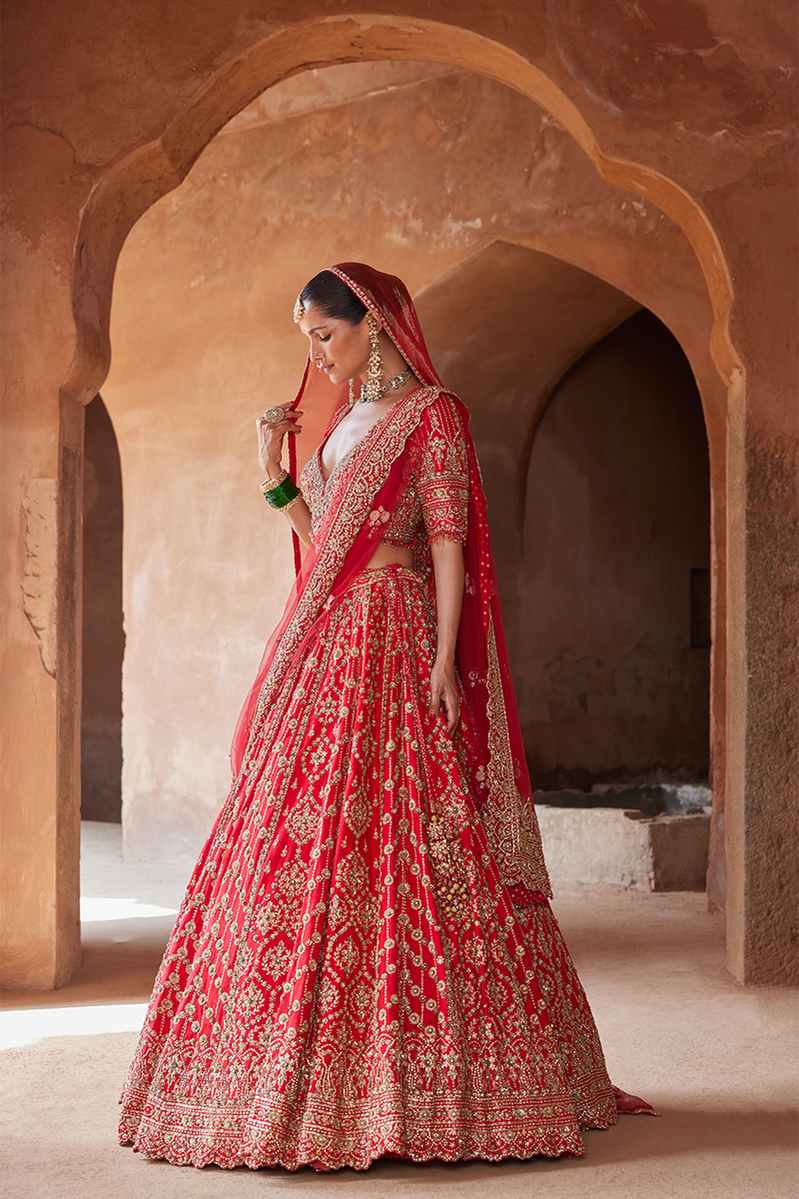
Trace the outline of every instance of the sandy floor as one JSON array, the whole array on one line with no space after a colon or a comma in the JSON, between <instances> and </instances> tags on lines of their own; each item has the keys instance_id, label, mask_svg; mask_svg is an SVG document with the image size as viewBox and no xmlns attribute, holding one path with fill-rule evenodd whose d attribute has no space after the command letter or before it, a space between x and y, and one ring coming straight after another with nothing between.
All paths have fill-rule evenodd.
<instances>
[{"instance_id":1,"label":"sandy floor","mask_svg":"<svg viewBox=\"0 0 799 1199\"><path fill-rule=\"evenodd\" d=\"M0 1019L4 1092L2 1189L6 1196L45 1199L171 1199L265 1195L341 1199L587 1199L699 1199L795 1199L799 1192L797 1152L797 992L780 989L741 989L724 970L723 921L706 913L703 894L643 895L559 889L555 907L596 1015L613 1081L658 1105L662 1118L626 1117L613 1130L586 1133L584 1158L445 1165L378 1162L368 1171L319 1175L313 1172L196 1170L147 1161L115 1144L117 1098L150 985L191 864L121 862L118 827L84 825L83 893L85 897L83 966L71 985L55 993L4 992Z\"/></svg>"}]
</instances>

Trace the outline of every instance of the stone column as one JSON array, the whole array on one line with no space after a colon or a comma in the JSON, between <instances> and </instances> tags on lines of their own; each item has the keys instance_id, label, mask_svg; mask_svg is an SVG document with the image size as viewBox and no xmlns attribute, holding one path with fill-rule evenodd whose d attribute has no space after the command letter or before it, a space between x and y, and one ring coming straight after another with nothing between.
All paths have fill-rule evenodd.
<instances>
[{"instance_id":1,"label":"stone column","mask_svg":"<svg viewBox=\"0 0 799 1199\"><path fill-rule=\"evenodd\" d=\"M797 834L797 595L796 442L786 434L776 434L739 409L731 420L730 471L733 493L730 527L730 625L727 824L727 945L729 970L743 983L789 984L797 982L797 899L799 895L799 838Z\"/></svg>"},{"instance_id":2,"label":"stone column","mask_svg":"<svg viewBox=\"0 0 799 1199\"><path fill-rule=\"evenodd\" d=\"M728 630L729 640L726 837L728 869L727 918L728 967L738 980L753 984L792 984L799 978L799 799L797 795L799 723L799 667L797 481L799 449L796 371L797 287L796 259L784 237L795 217L796 193L791 162L776 155L756 163L749 181L720 219L734 231L727 236L738 298L731 323L732 341L739 347L746 372L731 387L728 448L729 492Z\"/></svg>"},{"instance_id":3,"label":"stone column","mask_svg":"<svg viewBox=\"0 0 799 1199\"><path fill-rule=\"evenodd\" d=\"M52 989L68 981L79 961L79 808L81 497L83 405L58 395L74 350L71 286L76 217L64 216L75 188L64 182L75 162L71 149L57 136L24 127L10 130L4 139L6 221L4 231L2 442L0 580L4 616L0 638L0 683L3 699L0 891L2 930L1 978L3 987Z\"/></svg>"}]
</instances>

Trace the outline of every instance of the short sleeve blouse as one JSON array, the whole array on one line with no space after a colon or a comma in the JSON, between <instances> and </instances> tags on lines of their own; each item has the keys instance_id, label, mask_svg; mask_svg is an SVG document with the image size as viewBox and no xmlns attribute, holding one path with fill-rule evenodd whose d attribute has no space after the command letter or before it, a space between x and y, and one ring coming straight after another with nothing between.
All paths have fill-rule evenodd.
<instances>
[{"instance_id":1,"label":"short sleeve blouse","mask_svg":"<svg viewBox=\"0 0 799 1199\"><path fill-rule=\"evenodd\" d=\"M447 397L440 396L426 408L419 427L409 440L408 450L411 466L408 483L396 509L384 532L384 541L397 545L412 545L422 522L427 541L446 540L466 541L469 483L467 451L459 419Z\"/></svg>"},{"instance_id":2,"label":"short sleeve blouse","mask_svg":"<svg viewBox=\"0 0 799 1199\"><path fill-rule=\"evenodd\" d=\"M383 530L383 541L396 546L412 546L423 527L426 541L447 540L466 541L467 532L469 483L468 455L459 416L446 395L439 395L424 411L418 427L409 437L405 452L408 456L407 480L395 510ZM318 453L310 459L303 472L301 483L303 494L311 510L313 533L317 530L332 493L331 485L350 453L340 461L326 482L323 477Z\"/></svg>"}]
</instances>

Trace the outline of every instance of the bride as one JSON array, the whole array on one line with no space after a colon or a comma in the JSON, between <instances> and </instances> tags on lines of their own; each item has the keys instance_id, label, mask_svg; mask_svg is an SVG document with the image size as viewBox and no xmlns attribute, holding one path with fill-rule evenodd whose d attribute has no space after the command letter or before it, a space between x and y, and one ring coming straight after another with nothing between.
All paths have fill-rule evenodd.
<instances>
[{"instance_id":1,"label":"bride","mask_svg":"<svg viewBox=\"0 0 799 1199\"><path fill-rule=\"evenodd\" d=\"M163 960L124 1093L120 1138L150 1157L199 1166L365 1167L383 1154L419 1161L583 1153L580 1130L615 1124L619 1110L652 1110L610 1084L591 1012L554 918L506 652L480 476L464 405L443 387L429 358L413 304L402 282L362 264L346 263L319 273L300 293L294 315L311 348L296 405L270 408L257 421L265 500L286 517L304 551L302 567L239 719L233 746L234 783L195 869ZM300 432L302 414L331 408L336 408L325 438L297 482L280 466L284 440Z\"/></svg>"}]
</instances>

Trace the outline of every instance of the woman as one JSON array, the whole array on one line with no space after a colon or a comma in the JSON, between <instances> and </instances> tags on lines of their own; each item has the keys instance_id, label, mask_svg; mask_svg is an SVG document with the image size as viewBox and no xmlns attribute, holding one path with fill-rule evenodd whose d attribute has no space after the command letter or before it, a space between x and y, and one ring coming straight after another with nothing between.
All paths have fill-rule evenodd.
<instances>
[{"instance_id":1,"label":"woman","mask_svg":"<svg viewBox=\"0 0 799 1199\"><path fill-rule=\"evenodd\" d=\"M547 902L549 894L505 648L480 477L463 404L443 388L430 361L410 297L400 280L349 262L316 275L299 296L294 316L310 343L309 361L294 409L271 408L257 422L265 499L285 516L306 553L286 611L270 641L235 731L232 789L197 865L165 955L123 1097L121 1139L153 1157L202 1166L366 1167L381 1154L420 1160L582 1154L580 1127L605 1128L621 1110L652 1110L611 1087L590 1010ZM284 438L330 399L337 408L321 446L304 466L301 491L280 464Z\"/></svg>"}]
</instances>

